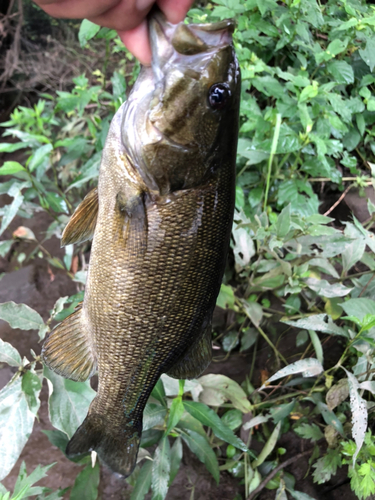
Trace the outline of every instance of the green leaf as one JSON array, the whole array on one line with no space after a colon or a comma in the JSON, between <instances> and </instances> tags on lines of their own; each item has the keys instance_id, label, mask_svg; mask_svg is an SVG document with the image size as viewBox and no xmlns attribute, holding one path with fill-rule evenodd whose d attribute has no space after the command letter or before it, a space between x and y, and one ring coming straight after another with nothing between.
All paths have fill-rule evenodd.
<instances>
[{"instance_id":1,"label":"green leaf","mask_svg":"<svg viewBox=\"0 0 375 500\"><path fill-rule=\"evenodd\" d=\"M35 151L31 157L30 156L30 161L28 164L28 169L32 172L41 164L53 149L53 148L52 144L46 144L35 150Z\"/></svg>"},{"instance_id":2,"label":"green leaf","mask_svg":"<svg viewBox=\"0 0 375 500\"><path fill-rule=\"evenodd\" d=\"M24 462L22 462L17 480L14 489L12 500L28 498L28 497L38 495L43 493L44 488L40 487L33 487L33 483L34 484L43 478L47 476L47 471L55 464L48 465L44 467L38 465L28 477L27 474L26 467Z\"/></svg>"},{"instance_id":3,"label":"green leaf","mask_svg":"<svg viewBox=\"0 0 375 500\"><path fill-rule=\"evenodd\" d=\"M155 385L151 393L151 396L158 400L162 405L166 407L167 406L166 401L166 396L162 380L160 378L157 383Z\"/></svg>"},{"instance_id":4,"label":"green leaf","mask_svg":"<svg viewBox=\"0 0 375 500\"><path fill-rule=\"evenodd\" d=\"M242 412L236 409L232 409L228 411L221 417L221 421L225 424L224 425L233 431L235 431L241 427L242 423Z\"/></svg>"},{"instance_id":5,"label":"green leaf","mask_svg":"<svg viewBox=\"0 0 375 500\"><path fill-rule=\"evenodd\" d=\"M3 257L8 253L11 247L14 242L14 240L5 240L1 242L0 243L0 256Z\"/></svg>"},{"instance_id":6,"label":"green leaf","mask_svg":"<svg viewBox=\"0 0 375 500\"><path fill-rule=\"evenodd\" d=\"M216 304L220 308L224 309L228 308L233 310L235 301L234 292L232 287L224 284L222 284L220 290L220 292L218 296Z\"/></svg>"},{"instance_id":7,"label":"green leaf","mask_svg":"<svg viewBox=\"0 0 375 500\"><path fill-rule=\"evenodd\" d=\"M57 447L58 448L65 454L66 448L69 441L69 439L65 433L61 431L55 430L42 430L43 433L47 436L49 440L52 445Z\"/></svg>"},{"instance_id":8,"label":"green leaf","mask_svg":"<svg viewBox=\"0 0 375 500\"><path fill-rule=\"evenodd\" d=\"M278 217L276 226L277 234L278 238L282 238L281 239L285 237L289 231L291 226L291 205L289 204L283 209Z\"/></svg>"},{"instance_id":9,"label":"green leaf","mask_svg":"<svg viewBox=\"0 0 375 500\"><path fill-rule=\"evenodd\" d=\"M345 329L337 326L331 321L325 322L324 319L328 316L325 314L318 314L305 317L295 321L282 320L283 323L287 324L296 328L309 330L320 331L324 333L328 333L343 336L349 339L349 336Z\"/></svg>"},{"instance_id":10,"label":"green leaf","mask_svg":"<svg viewBox=\"0 0 375 500\"><path fill-rule=\"evenodd\" d=\"M12 345L0 339L0 362L4 362L11 366L17 367L22 366L22 360L19 353L18 352Z\"/></svg>"},{"instance_id":11,"label":"green leaf","mask_svg":"<svg viewBox=\"0 0 375 500\"><path fill-rule=\"evenodd\" d=\"M230 428L226 426L220 418L212 409L201 403L190 401L184 401L183 406L191 415L205 425L211 428L216 436L226 442L243 451L249 451L244 442L236 436Z\"/></svg>"},{"instance_id":12,"label":"green leaf","mask_svg":"<svg viewBox=\"0 0 375 500\"><path fill-rule=\"evenodd\" d=\"M274 406L270 409L270 413L275 424L279 423L281 421L285 418L293 411L295 404L296 401L294 399L290 402L285 404L276 405Z\"/></svg>"},{"instance_id":13,"label":"green leaf","mask_svg":"<svg viewBox=\"0 0 375 500\"><path fill-rule=\"evenodd\" d=\"M180 396L173 399L170 409L169 417L166 432L167 435L176 426L182 416L184 412L184 404L182 403L182 399Z\"/></svg>"},{"instance_id":14,"label":"green leaf","mask_svg":"<svg viewBox=\"0 0 375 500\"><path fill-rule=\"evenodd\" d=\"M244 413L247 413L251 411L252 407L247 398L246 394L240 386L234 381L223 375L210 374L200 377L198 380L204 390L199 395L199 399L204 403L210 406L220 406L228 400L232 402L233 406Z\"/></svg>"},{"instance_id":15,"label":"green leaf","mask_svg":"<svg viewBox=\"0 0 375 500\"><path fill-rule=\"evenodd\" d=\"M143 431L150 429L156 426L163 425L165 420L165 417L167 413L166 407L158 404L152 403L147 403L145 409L143 413Z\"/></svg>"},{"instance_id":16,"label":"green leaf","mask_svg":"<svg viewBox=\"0 0 375 500\"><path fill-rule=\"evenodd\" d=\"M96 394L94 390L91 389L89 381L85 382L75 382L64 378L54 373L46 367L44 367L44 374L47 379L49 390L49 414L51 423L55 428L64 432L71 438L86 416L90 404Z\"/></svg>"},{"instance_id":17,"label":"green leaf","mask_svg":"<svg viewBox=\"0 0 375 500\"><path fill-rule=\"evenodd\" d=\"M180 467L183 454L183 450L181 438L179 436L175 441L171 449L171 466L169 482L168 486L170 486L172 483L178 472Z\"/></svg>"},{"instance_id":18,"label":"green leaf","mask_svg":"<svg viewBox=\"0 0 375 500\"><path fill-rule=\"evenodd\" d=\"M313 358L307 358L293 363L285 367L278 371L266 381L266 383L262 385L261 389L265 388L267 384L284 377L298 373L302 373L304 377L310 377L318 375L323 372L323 367L317 359Z\"/></svg>"},{"instance_id":19,"label":"green leaf","mask_svg":"<svg viewBox=\"0 0 375 500\"><path fill-rule=\"evenodd\" d=\"M372 37L367 39L367 41L365 49L361 49L360 48L359 53L364 62L369 66L372 72L375 66L375 36Z\"/></svg>"},{"instance_id":20,"label":"green leaf","mask_svg":"<svg viewBox=\"0 0 375 500\"><path fill-rule=\"evenodd\" d=\"M322 484L330 480L332 476L336 475L337 467L341 467L341 457L340 453L339 448L332 449L328 448L326 453L323 457L319 458L313 466L315 469L313 473L314 483Z\"/></svg>"},{"instance_id":21,"label":"green leaf","mask_svg":"<svg viewBox=\"0 0 375 500\"><path fill-rule=\"evenodd\" d=\"M348 382L346 378L339 380L337 384L333 385L329 390L326 395L326 400L328 408L331 411L344 401L346 400L349 395L349 391Z\"/></svg>"},{"instance_id":22,"label":"green leaf","mask_svg":"<svg viewBox=\"0 0 375 500\"><path fill-rule=\"evenodd\" d=\"M38 375L30 370L23 374L22 379L22 389L25 394L29 409L35 416L39 410L40 404L39 395L42 387L42 383Z\"/></svg>"},{"instance_id":23,"label":"green leaf","mask_svg":"<svg viewBox=\"0 0 375 500\"><path fill-rule=\"evenodd\" d=\"M28 306L24 304L17 304L13 302L8 302L0 304L0 318L8 322L10 326L14 329L31 330L38 330L44 325L44 321L39 314Z\"/></svg>"},{"instance_id":24,"label":"green leaf","mask_svg":"<svg viewBox=\"0 0 375 500\"><path fill-rule=\"evenodd\" d=\"M96 500L98 496L98 489L100 477L100 470L99 463L98 460L93 468L91 464L87 466L80 472L76 478L73 488L70 495L70 500Z\"/></svg>"},{"instance_id":25,"label":"green leaf","mask_svg":"<svg viewBox=\"0 0 375 500\"><path fill-rule=\"evenodd\" d=\"M0 169L0 175L11 175L20 171L25 171L26 169L19 163L15 161L6 161L8 162L4 162L4 163Z\"/></svg>"},{"instance_id":26,"label":"green leaf","mask_svg":"<svg viewBox=\"0 0 375 500\"><path fill-rule=\"evenodd\" d=\"M348 300L345 302L340 303L340 305L344 310L348 316L353 316L357 318L362 321L367 314L374 314L375 308L375 301L371 299L367 298L354 298Z\"/></svg>"},{"instance_id":27,"label":"green leaf","mask_svg":"<svg viewBox=\"0 0 375 500\"><path fill-rule=\"evenodd\" d=\"M220 475L218 463L217 458L215 454L211 448L207 439L199 434L190 430L188 430L180 435L190 449L198 458L201 462L205 464L208 470L214 478L217 484L219 483Z\"/></svg>"},{"instance_id":28,"label":"green leaf","mask_svg":"<svg viewBox=\"0 0 375 500\"><path fill-rule=\"evenodd\" d=\"M171 464L170 448L168 436L164 436L155 451L152 470L152 500L163 500L167 496Z\"/></svg>"},{"instance_id":29,"label":"green leaf","mask_svg":"<svg viewBox=\"0 0 375 500\"><path fill-rule=\"evenodd\" d=\"M10 383L0 391L0 480L7 476L18 459L32 431L34 420L34 415L29 409L25 394L22 390L22 383L20 377L15 381Z\"/></svg>"},{"instance_id":30,"label":"green leaf","mask_svg":"<svg viewBox=\"0 0 375 500\"><path fill-rule=\"evenodd\" d=\"M324 420L327 424L332 426L337 432L343 436L344 436L344 430L342 424L333 411L329 410L327 405L319 401L317 404L317 406Z\"/></svg>"},{"instance_id":31,"label":"green leaf","mask_svg":"<svg viewBox=\"0 0 375 500\"><path fill-rule=\"evenodd\" d=\"M252 463L252 467L255 468L259 467L266 459L273 450L275 447L279 436L281 425L281 421L279 421L277 425L275 427L269 438L266 443L259 455L257 459Z\"/></svg>"},{"instance_id":32,"label":"green leaf","mask_svg":"<svg viewBox=\"0 0 375 500\"><path fill-rule=\"evenodd\" d=\"M88 41L92 39L99 31L100 30L100 26L86 19L84 19L81 24L80 27L78 37L81 48L84 48Z\"/></svg>"},{"instance_id":33,"label":"green leaf","mask_svg":"<svg viewBox=\"0 0 375 500\"><path fill-rule=\"evenodd\" d=\"M332 75L337 83L342 84L350 84L354 82L354 75L353 68L347 62L343 61L336 60L331 62L327 65L327 69Z\"/></svg>"},{"instance_id":34,"label":"green leaf","mask_svg":"<svg viewBox=\"0 0 375 500\"><path fill-rule=\"evenodd\" d=\"M20 149L23 149L27 147L27 145L23 143L15 142L17 143L1 143L0 146L0 153L11 153L16 151Z\"/></svg>"},{"instance_id":35,"label":"green leaf","mask_svg":"<svg viewBox=\"0 0 375 500\"><path fill-rule=\"evenodd\" d=\"M309 330L309 332L310 338L314 348L318 361L323 365L323 349L319 338L315 331L311 330Z\"/></svg>"},{"instance_id":36,"label":"green leaf","mask_svg":"<svg viewBox=\"0 0 375 500\"><path fill-rule=\"evenodd\" d=\"M111 79L113 92L113 96L117 99L120 98L123 102L126 98L126 84L125 77L120 73L116 71L115 70Z\"/></svg>"},{"instance_id":37,"label":"green leaf","mask_svg":"<svg viewBox=\"0 0 375 500\"><path fill-rule=\"evenodd\" d=\"M263 310L261 305L256 302L248 300L245 300L241 299L241 303L243 307L245 313L251 321L252 322L254 326L259 327L260 324L263 317Z\"/></svg>"},{"instance_id":38,"label":"green leaf","mask_svg":"<svg viewBox=\"0 0 375 500\"><path fill-rule=\"evenodd\" d=\"M305 493L299 491L293 490L288 490L288 491L295 500L316 500L315 498Z\"/></svg>"},{"instance_id":39,"label":"green leaf","mask_svg":"<svg viewBox=\"0 0 375 500\"><path fill-rule=\"evenodd\" d=\"M324 436L320 429L316 424L312 424L310 425L306 423L304 423L295 428L294 431L298 436L304 439L309 439L313 442L317 441L322 438L324 437Z\"/></svg>"},{"instance_id":40,"label":"green leaf","mask_svg":"<svg viewBox=\"0 0 375 500\"><path fill-rule=\"evenodd\" d=\"M340 283L331 284L326 280L322 280L314 278L310 278L306 280L306 285L320 296L323 296L329 298L338 297L342 297L348 295L354 288L349 288L345 286Z\"/></svg>"},{"instance_id":41,"label":"green leaf","mask_svg":"<svg viewBox=\"0 0 375 500\"><path fill-rule=\"evenodd\" d=\"M152 475L153 465L153 461L146 460L140 472L133 490L130 496L130 500L143 500L148 492L151 486Z\"/></svg>"},{"instance_id":42,"label":"green leaf","mask_svg":"<svg viewBox=\"0 0 375 500\"><path fill-rule=\"evenodd\" d=\"M13 202L9 205L5 206L3 210L3 215L0 228L0 237L12 221L15 216L16 216L19 209L23 202L24 198L20 191L14 197Z\"/></svg>"}]
</instances>

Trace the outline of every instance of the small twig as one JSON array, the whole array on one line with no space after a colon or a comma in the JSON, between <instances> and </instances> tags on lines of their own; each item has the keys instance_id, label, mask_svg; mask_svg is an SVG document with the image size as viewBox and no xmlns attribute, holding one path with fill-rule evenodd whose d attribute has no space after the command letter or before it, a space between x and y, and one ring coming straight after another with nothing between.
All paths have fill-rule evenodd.
<instances>
[{"instance_id":1,"label":"small twig","mask_svg":"<svg viewBox=\"0 0 375 500\"><path fill-rule=\"evenodd\" d=\"M287 467L298 460L312 452L312 448L306 451L298 454L294 456L283 462L274 469L259 485L248 497L247 500L253 500L258 493L263 490L263 489L274 476L282 469Z\"/></svg>"},{"instance_id":2,"label":"small twig","mask_svg":"<svg viewBox=\"0 0 375 500\"><path fill-rule=\"evenodd\" d=\"M355 184L350 184L345 190L336 202L332 205L330 209L326 211L323 215L326 216L328 216L341 202L349 191L354 185Z\"/></svg>"},{"instance_id":3,"label":"small twig","mask_svg":"<svg viewBox=\"0 0 375 500\"><path fill-rule=\"evenodd\" d=\"M373 275L369 280L362 290L359 295L359 299L361 297L366 290L369 285L374 278L375 276L375 274L373 274Z\"/></svg>"}]
</instances>

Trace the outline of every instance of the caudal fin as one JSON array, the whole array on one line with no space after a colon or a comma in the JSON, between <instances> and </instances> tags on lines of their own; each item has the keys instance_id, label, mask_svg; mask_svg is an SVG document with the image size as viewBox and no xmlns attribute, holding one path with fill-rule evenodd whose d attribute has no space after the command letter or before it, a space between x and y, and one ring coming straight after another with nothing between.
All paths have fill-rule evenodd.
<instances>
[{"instance_id":1,"label":"caudal fin","mask_svg":"<svg viewBox=\"0 0 375 500\"><path fill-rule=\"evenodd\" d=\"M97 452L100 459L104 463L113 471L127 477L131 474L135 466L140 440L141 431L134 428L112 429L102 417L96 414L88 415L67 445L66 454L70 457L72 457L93 451Z\"/></svg>"}]
</instances>

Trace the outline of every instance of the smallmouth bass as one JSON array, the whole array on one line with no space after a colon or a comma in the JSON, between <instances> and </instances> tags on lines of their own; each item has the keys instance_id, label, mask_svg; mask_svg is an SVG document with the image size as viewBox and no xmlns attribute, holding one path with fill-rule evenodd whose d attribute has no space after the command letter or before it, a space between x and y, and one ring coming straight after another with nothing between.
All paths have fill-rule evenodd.
<instances>
[{"instance_id":1,"label":"smallmouth bass","mask_svg":"<svg viewBox=\"0 0 375 500\"><path fill-rule=\"evenodd\" d=\"M102 461L114 471L125 476L130 475L135 465L141 436L143 410L153 388L162 373L178 378L195 378L207 367L211 359L211 321L225 266L234 211L235 165L238 129L240 73L231 38L233 23L229 21L203 25L170 24L158 11L148 18L153 59L151 67L143 67L130 95L113 118L103 152L97 189L88 194L76 210L63 233L62 244L78 243L93 237L92 248L84 301L74 312L53 330L44 343L42 357L48 367L64 377L78 381L86 380L98 371L98 392L91 404L86 418L68 444L67 455L74 456L95 450Z\"/></svg>"}]
</instances>

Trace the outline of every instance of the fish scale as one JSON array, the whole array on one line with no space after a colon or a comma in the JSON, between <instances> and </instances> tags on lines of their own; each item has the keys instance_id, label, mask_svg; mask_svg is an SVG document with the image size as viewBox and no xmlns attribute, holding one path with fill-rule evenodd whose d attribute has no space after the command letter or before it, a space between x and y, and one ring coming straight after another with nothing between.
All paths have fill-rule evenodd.
<instances>
[{"instance_id":1,"label":"fish scale","mask_svg":"<svg viewBox=\"0 0 375 500\"><path fill-rule=\"evenodd\" d=\"M149 20L153 59L152 68L143 68L127 101L121 107L112 120L101 161L98 188L89 193L76 210L63 233L63 244L77 243L93 237L84 303L50 333L43 346L42 357L47 366L64 377L80 381L98 372L98 390L85 419L68 444L67 454L73 457L96 449L100 459L116 472L128 477L134 468L141 436L143 412L151 391L162 373L178 378L195 378L207 367L211 359L211 319L224 271L234 210L235 167L239 104L240 74L231 41L232 21L225 21L211 25L172 25L154 11Z\"/></svg>"}]
</instances>

